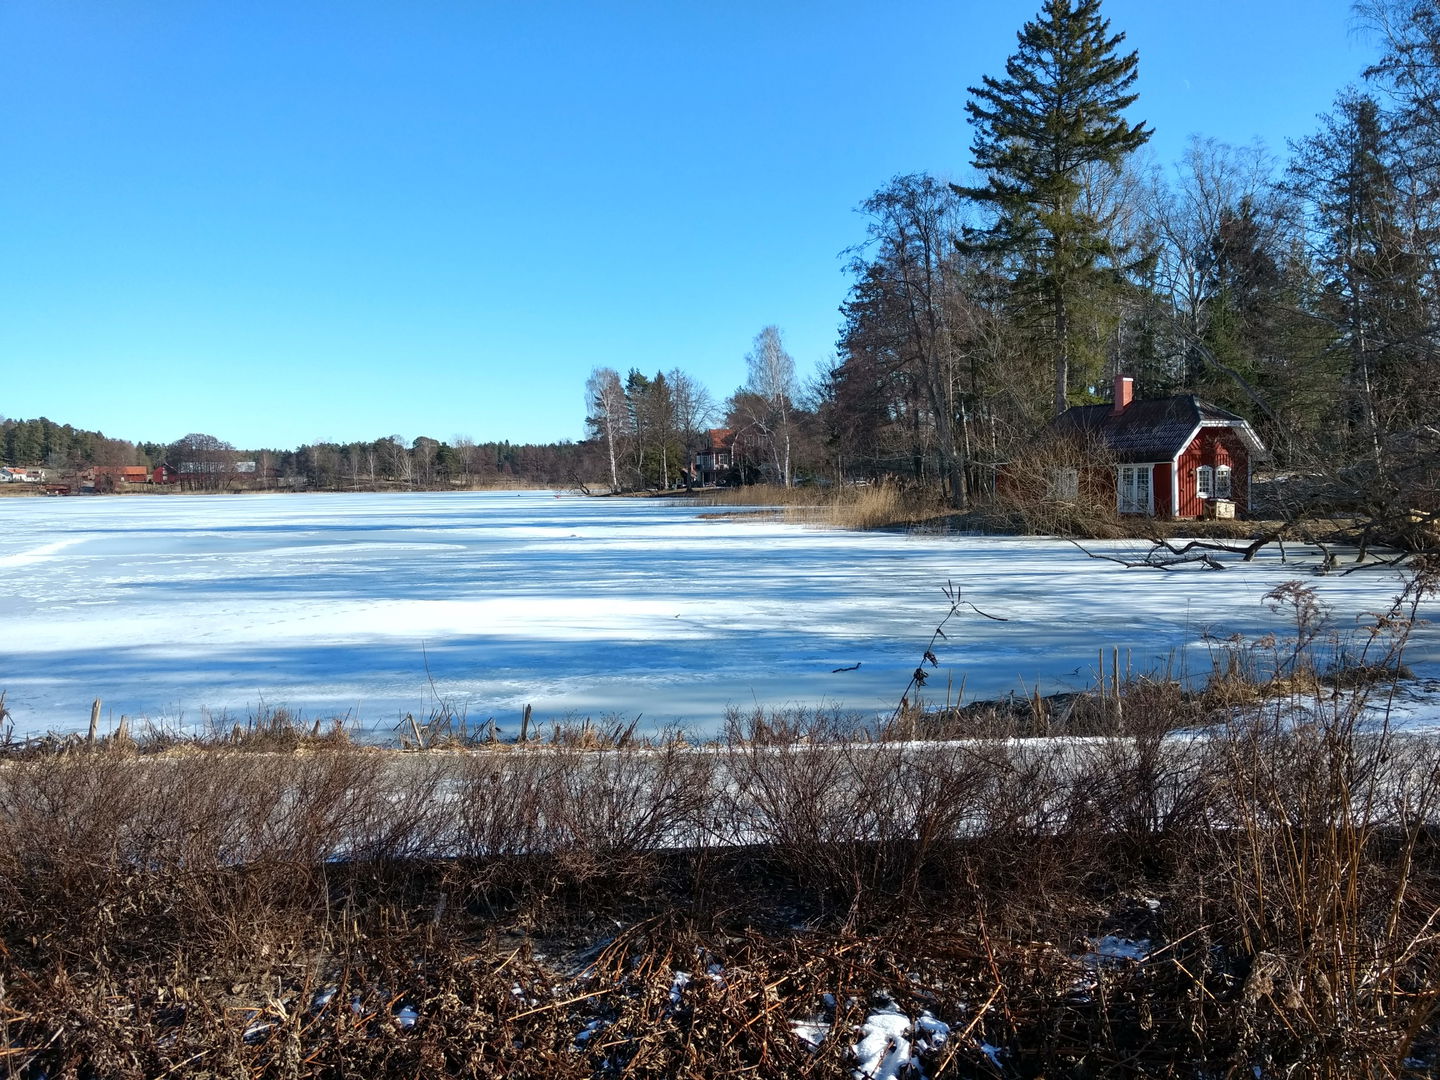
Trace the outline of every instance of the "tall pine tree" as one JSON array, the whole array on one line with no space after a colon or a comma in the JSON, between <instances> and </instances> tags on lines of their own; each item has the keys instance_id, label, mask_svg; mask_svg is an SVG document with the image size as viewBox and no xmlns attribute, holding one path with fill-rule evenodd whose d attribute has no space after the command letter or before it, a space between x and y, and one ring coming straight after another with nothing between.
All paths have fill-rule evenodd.
<instances>
[{"instance_id":1,"label":"tall pine tree","mask_svg":"<svg viewBox=\"0 0 1440 1080\"><path fill-rule=\"evenodd\" d=\"M1376 458L1386 436L1434 416L1433 329L1424 286L1429 267L1423 248L1424 222L1412 219L1418 201L1401 185L1405 162L1378 101L1365 95L1345 94L1319 133L1296 145L1290 173L1292 188L1309 206L1321 291L1316 310L1336 330L1336 346L1344 352L1347 371L1343 383L1347 429Z\"/></svg>"},{"instance_id":2,"label":"tall pine tree","mask_svg":"<svg viewBox=\"0 0 1440 1080\"><path fill-rule=\"evenodd\" d=\"M1057 413L1067 408L1074 341L1073 314L1120 281L1126 257L1106 240L1103 225L1082 207L1087 171L1119 168L1125 157L1145 143L1153 133L1141 123L1129 124L1122 114L1137 98L1130 90L1137 76L1138 54L1116 55L1125 34L1111 34L1098 0L1046 0L1041 13L1018 33L1019 50L1007 60L1005 78L984 77L981 87L972 87L966 108L976 132L972 148L975 166L988 178L983 187L956 187L957 193L993 210L994 222L988 229L967 229L961 246L1000 253L1013 260L1020 294L1043 311L1054 353L1054 406Z\"/></svg>"}]
</instances>

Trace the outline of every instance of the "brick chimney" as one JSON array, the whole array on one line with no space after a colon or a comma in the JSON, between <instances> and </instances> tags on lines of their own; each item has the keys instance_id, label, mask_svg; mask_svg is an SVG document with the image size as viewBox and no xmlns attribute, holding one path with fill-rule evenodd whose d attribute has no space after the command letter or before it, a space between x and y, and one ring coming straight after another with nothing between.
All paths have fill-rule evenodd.
<instances>
[{"instance_id":1,"label":"brick chimney","mask_svg":"<svg viewBox=\"0 0 1440 1080\"><path fill-rule=\"evenodd\" d=\"M1130 404L1133 398L1133 378L1122 375L1117 375L1114 380L1114 392L1113 396L1114 404L1112 414L1119 414Z\"/></svg>"}]
</instances>

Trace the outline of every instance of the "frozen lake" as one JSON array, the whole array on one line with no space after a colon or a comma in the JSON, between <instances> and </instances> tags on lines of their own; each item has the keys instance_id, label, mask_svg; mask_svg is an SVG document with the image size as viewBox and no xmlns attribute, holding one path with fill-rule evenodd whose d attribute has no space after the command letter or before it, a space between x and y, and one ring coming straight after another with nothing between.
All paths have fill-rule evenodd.
<instances>
[{"instance_id":1,"label":"frozen lake","mask_svg":"<svg viewBox=\"0 0 1440 1080\"><path fill-rule=\"evenodd\" d=\"M728 705L836 704L865 712L892 710L946 605L940 586L952 579L977 606L1009 622L967 616L951 623L928 691L935 700L965 680L967 698L1080 688L1093 682L1097 645L1131 650L1135 669L1209 670L1205 633L1256 635L1285 626L1261 601L1274 584L1300 576L1318 587L1344 630L1394 595L1400 579L1390 570L1319 578L1274 556L1225 571L1143 571L1092 560L1060 540L842 533L780 523L701 518L689 503L508 493L0 498L0 615L6 630L0 682L18 734L84 728L96 696L111 723L121 715L191 723L283 705L314 719L345 714L385 733L408 711L423 719L442 700L475 723L492 716L512 734L524 703L533 703L537 719L641 714L646 727L675 721L713 729ZM1409 660L1422 676L1440 676L1438 636L1427 626L1412 644Z\"/></svg>"}]
</instances>

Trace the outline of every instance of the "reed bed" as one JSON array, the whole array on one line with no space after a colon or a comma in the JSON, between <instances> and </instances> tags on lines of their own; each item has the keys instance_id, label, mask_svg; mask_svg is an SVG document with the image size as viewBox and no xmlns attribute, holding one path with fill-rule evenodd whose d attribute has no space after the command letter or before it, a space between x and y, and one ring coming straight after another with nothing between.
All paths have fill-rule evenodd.
<instances>
[{"instance_id":1,"label":"reed bed","mask_svg":"<svg viewBox=\"0 0 1440 1080\"><path fill-rule=\"evenodd\" d=\"M821 488L813 486L752 485L702 493L700 497L708 505L718 506L779 508L786 520L835 528L868 530L911 526L946 514L943 502L934 491L887 482L871 484L851 484Z\"/></svg>"}]
</instances>

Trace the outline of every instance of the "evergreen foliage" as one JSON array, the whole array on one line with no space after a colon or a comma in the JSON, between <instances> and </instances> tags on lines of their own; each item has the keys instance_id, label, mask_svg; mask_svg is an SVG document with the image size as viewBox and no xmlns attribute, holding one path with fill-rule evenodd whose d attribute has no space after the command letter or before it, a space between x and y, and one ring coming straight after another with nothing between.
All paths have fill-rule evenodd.
<instances>
[{"instance_id":1,"label":"evergreen foliage","mask_svg":"<svg viewBox=\"0 0 1440 1080\"><path fill-rule=\"evenodd\" d=\"M984 186L956 187L956 192L994 212L990 228L965 230L967 248L1002 253L1012 261L1017 297L1045 311L1054 359L1054 408L1057 415L1069 405L1070 365L1077 352L1073 316L1081 303L1119 281L1122 271L1140 268L1143 260L1131 260L1108 238L1106 226L1080 198L1094 169L1118 170L1127 156L1147 141L1152 133L1141 123L1130 123L1122 115L1137 99L1130 89L1138 75L1138 54L1115 54L1125 34L1111 34L1097 0L1047 0L1039 16L1018 32L1019 50L1007 61L1005 78L985 76L966 108L976 132L972 148L975 166L988 177Z\"/></svg>"}]
</instances>

